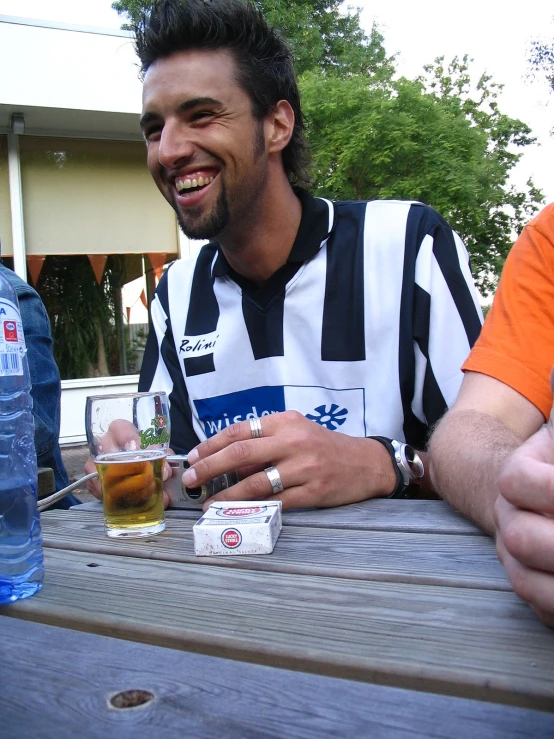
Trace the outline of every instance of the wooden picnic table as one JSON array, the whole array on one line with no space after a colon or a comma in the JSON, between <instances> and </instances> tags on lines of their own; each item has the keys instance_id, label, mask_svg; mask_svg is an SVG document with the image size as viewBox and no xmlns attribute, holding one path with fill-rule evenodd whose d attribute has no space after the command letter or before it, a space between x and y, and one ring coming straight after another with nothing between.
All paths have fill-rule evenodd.
<instances>
[{"instance_id":1,"label":"wooden picnic table","mask_svg":"<svg viewBox=\"0 0 554 739\"><path fill-rule=\"evenodd\" d=\"M10 736L70 736L78 727L80 736L148 736L158 731L198 737L341 736L554 736L554 635L514 593L497 558L493 541L440 501L376 500L336 509L284 512L282 532L272 555L196 558L191 529L198 511L168 511L166 532L147 539L115 540L105 537L100 507L93 503L67 511L48 511L42 514L46 575L43 590L31 598L0 608L5 658L0 663L0 703L4 729L13 726ZM108 702L113 694L125 690L148 690L154 697L139 707L116 709ZM16 698L27 689L27 700ZM37 710L30 710L31 694Z\"/></svg>"}]
</instances>

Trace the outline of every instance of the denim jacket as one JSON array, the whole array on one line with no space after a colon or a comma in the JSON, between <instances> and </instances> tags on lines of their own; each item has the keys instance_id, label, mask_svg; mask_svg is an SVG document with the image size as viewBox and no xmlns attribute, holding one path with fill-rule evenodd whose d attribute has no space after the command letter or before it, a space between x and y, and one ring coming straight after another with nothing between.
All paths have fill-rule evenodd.
<instances>
[{"instance_id":1,"label":"denim jacket","mask_svg":"<svg viewBox=\"0 0 554 739\"><path fill-rule=\"evenodd\" d=\"M51 332L49 319L39 294L11 270L0 264L0 270L7 278L14 288L18 298L26 344L32 386L31 393L33 400L33 412L35 427L34 436L38 466L50 467L54 470L56 490L60 490L69 484L68 476L62 460L59 444L61 383L58 369L53 357ZM70 497L70 500L64 499L67 505L80 502Z\"/></svg>"}]
</instances>

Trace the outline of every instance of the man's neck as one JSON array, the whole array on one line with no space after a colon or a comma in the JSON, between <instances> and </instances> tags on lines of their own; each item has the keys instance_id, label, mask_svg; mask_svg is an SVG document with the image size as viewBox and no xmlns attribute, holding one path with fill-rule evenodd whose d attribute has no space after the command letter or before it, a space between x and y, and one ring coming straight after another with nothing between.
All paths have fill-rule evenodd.
<instances>
[{"instance_id":1,"label":"man's neck","mask_svg":"<svg viewBox=\"0 0 554 739\"><path fill-rule=\"evenodd\" d=\"M229 264L237 273L258 284L262 284L282 266L286 263L299 229L302 213L301 204L287 179L276 188L268 188L266 192L271 192L271 196L260 202L258 210L246 229L243 223L236 236L232 234L222 234L219 243Z\"/></svg>"}]
</instances>

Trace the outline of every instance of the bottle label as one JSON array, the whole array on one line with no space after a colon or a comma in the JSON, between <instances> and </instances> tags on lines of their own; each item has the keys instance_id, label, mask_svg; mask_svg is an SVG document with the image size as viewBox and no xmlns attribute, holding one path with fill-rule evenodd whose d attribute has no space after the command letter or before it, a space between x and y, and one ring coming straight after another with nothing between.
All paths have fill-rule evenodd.
<instances>
[{"instance_id":1,"label":"bottle label","mask_svg":"<svg viewBox=\"0 0 554 739\"><path fill-rule=\"evenodd\" d=\"M20 313L17 306L13 303L4 298L0 298L0 376L6 376L23 375L23 359L26 349Z\"/></svg>"}]
</instances>

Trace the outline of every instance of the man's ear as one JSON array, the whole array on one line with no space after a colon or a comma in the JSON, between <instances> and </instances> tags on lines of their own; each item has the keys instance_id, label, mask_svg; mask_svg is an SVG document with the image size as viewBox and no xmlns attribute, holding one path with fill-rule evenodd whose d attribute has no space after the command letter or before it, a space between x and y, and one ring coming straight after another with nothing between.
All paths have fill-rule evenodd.
<instances>
[{"instance_id":1,"label":"man's ear","mask_svg":"<svg viewBox=\"0 0 554 739\"><path fill-rule=\"evenodd\" d=\"M281 152L288 145L293 133L295 118L291 105L286 100L281 100L275 106L270 113L266 116L264 124L268 153Z\"/></svg>"}]
</instances>

